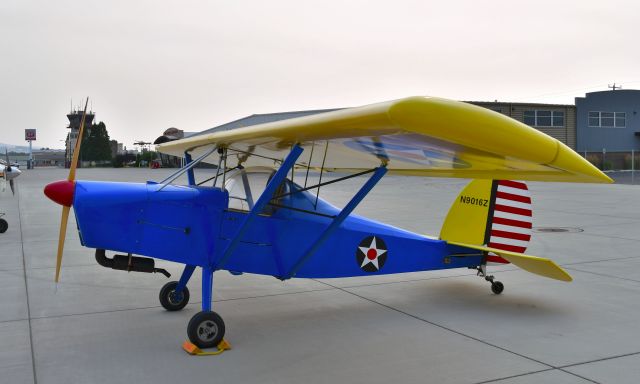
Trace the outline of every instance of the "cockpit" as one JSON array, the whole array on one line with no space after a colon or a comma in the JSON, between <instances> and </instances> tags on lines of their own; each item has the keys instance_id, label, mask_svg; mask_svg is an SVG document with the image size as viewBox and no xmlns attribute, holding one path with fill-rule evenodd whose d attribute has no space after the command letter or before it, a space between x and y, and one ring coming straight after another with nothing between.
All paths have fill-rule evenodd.
<instances>
[{"instance_id":1,"label":"cockpit","mask_svg":"<svg viewBox=\"0 0 640 384\"><path fill-rule=\"evenodd\" d=\"M225 183L225 188L229 194L229 210L248 211L253 208L258 198L261 196L267 185L275 173L275 170L267 167L251 167L244 169L239 169L231 173L228 177ZM274 194L274 198L265 208L262 213L265 214L272 214L276 209L282 199L277 197L289 193L291 186L291 181L286 178L284 183L278 188Z\"/></svg>"},{"instance_id":2,"label":"cockpit","mask_svg":"<svg viewBox=\"0 0 640 384\"><path fill-rule=\"evenodd\" d=\"M228 210L247 212L252 209L274 175L276 171L268 167L250 167L230 172L225 182L225 187L229 195ZM270 201L261 212L262 215L270 215L283 213L304 212L324 216L330 216L335 214L335 208L329 204L318 199L315 194L311 193L286 177L284 181L278 188Z\"/></svg>"}]
</instances>

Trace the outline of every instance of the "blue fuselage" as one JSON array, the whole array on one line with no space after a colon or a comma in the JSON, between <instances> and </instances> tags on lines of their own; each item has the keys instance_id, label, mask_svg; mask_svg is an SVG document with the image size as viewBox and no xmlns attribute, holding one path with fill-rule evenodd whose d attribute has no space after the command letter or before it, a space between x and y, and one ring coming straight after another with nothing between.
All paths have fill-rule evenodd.
<instances>
[{"instance_id":1,"label":"blue fuselage","mask_svg":"<svg viewBox=\"0 0 640 384\"><path fill-rule=\"evenodd\" d=\"M73 204L82 244L87 247L141 255L192 265L217 269L222 254L236 234L248 212L229 209L229 196L227 191L213 187L178 186L154 184L77 181ZM469 254L471 250L450 245L443 241L430 238L355 215L350 215L340 226L296 271L295 277L318 278L346 277L478 266L482 263L482 255L455 257L459 254ZM305 191L298 191L299 187L288 180L289 190L295 193L280 198L277 206L268 206L247 228L239 243L221 268L234 272L243 272L285 277L307 252L340 211L335 207Z\"/></svg>"}]
</instances>

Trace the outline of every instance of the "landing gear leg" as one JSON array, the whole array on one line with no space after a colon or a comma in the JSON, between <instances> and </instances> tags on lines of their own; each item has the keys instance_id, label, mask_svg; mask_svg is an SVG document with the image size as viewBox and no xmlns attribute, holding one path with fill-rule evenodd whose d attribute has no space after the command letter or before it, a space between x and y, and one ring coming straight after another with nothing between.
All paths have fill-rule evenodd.
<instances>
[{"instance_id":1,"label":"landing gear leg","mask_svg":"<svg viewBox=\"0 0 640 384\"><path fill-rule=\"evenodd\" d=\"M209 348L216 347L223 339L225 332L225 324L221 317L215 312L211 311L213 280L213 269L209 267L203 267L202 272L202 311L193 316L188 324L187 331L189 339L193 344L200 348Z\"/></svg>"},{"instance_id":2,"label":"landing gear leg","mask_svg":"<svg viewBox=\"0 0 640 384\"><path fill-rule=\"evenodd\" d=\"M495 279L493 275L487 275L486 270L486 264L482 264L477 268L478 272L477 275L483 277L487 281L491 283L491 289L494 294L500 294L503 292L504 288L504 284L499 281L495 281Z\"/></svg>"}]
</instances>

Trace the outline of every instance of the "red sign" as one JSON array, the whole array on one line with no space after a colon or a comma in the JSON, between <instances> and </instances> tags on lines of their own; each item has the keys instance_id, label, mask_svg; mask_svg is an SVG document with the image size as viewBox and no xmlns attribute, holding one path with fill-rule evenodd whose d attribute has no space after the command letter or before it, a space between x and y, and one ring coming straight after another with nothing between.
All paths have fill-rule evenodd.
<instances>
[{"instance_id":1,"label":"red sign","mask_svg":"<svg viewBox=\"0 0 640 384\"><path fill-rule=\"evenodd\" d=\"M35 141L36 139L36 129L25 129L25 140L28 141Z\"/></svg>"}]
</instances>

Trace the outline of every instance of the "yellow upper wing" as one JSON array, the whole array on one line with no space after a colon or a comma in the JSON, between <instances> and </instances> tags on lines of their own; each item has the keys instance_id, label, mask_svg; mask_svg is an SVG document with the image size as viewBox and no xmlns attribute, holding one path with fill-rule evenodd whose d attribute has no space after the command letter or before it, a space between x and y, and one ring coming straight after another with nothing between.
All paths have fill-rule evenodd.
<instances>
[{"instance_id":1,"label":"yellow upper wing","mask_svg":"<svg viewBox=\"0 0 640 384\"><path fill-rule=\"evenodd\" d=\"M547 181L590 182L613 182L609 178L575 152L557 140L524 124L498 113L466 103L430 97L412 97L403 99L229 130L195 136L159 145L159 152L182 157L187 150L195 157L212 146L228 148L230 167L240 163L244 165L277 165L289 151L292 145L298 143L306 149L298 161L298 166L324 167L327 171L352 171L373 168L384 162L392 173L409 175L490 179L509 179ZM204 161L217 163L217 153Z\"/></svg>"}]
</instances>

